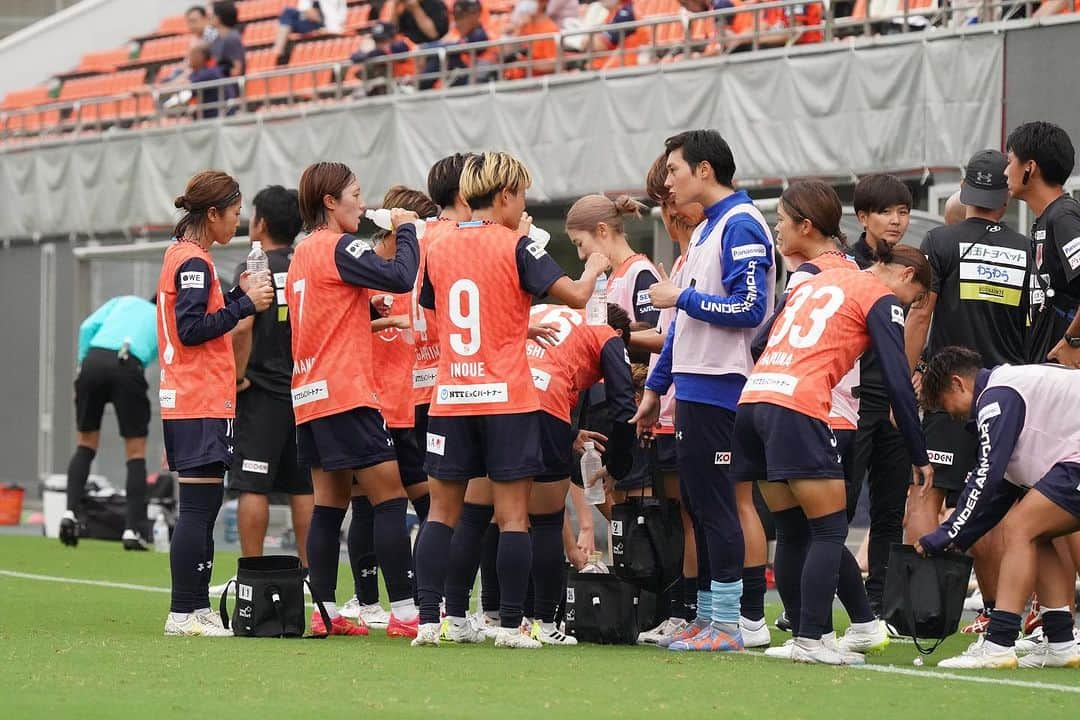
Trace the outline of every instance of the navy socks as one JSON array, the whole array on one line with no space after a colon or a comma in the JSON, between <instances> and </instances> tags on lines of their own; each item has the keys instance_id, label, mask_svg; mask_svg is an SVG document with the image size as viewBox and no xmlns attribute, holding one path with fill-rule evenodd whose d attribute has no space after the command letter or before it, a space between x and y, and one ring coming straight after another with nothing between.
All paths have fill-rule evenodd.
<instances>
[{"instance_id":1,"label":"navy socks","mask_svg":"<svg viewBox=\"0 0 1080 720\"><path fill-rule=\"evenodd\" d=\"M543 622L553 622L560 597L562 582L561 578L564 565L564 556L562 544L562 533L564 517L564 510L549 514L529 515L531 528L530 533L532 541L532 579L535 591L534 612L536 618Z\"/></svg>"},{"instance_id":2,"label":"navy socks","mask_svg":"<svg viewBox=\"0 0 1080 720\"><path fill-rule=\"evenodd\" d=\"M307 548L309 564L309 579L313 593L323 602L336 602L336 587L340 546L340 532L346 510L327 506L315 505L308 535Z\"/></svg>"},{"instance_id":3,"label":"navy socks","mask_svg":"<svg viewBox=\"0 0 1080 720\"><path fill-rule=\"evenodd\" d=\"M347 537L348 553L354 581L355 594L361 604L370 605L378 602L379 594L377 571L377 560L374 547L374 511L367 497L360 496L351 498L352 518Z\"/></svg>"},{"instance_id":4,"label":"navy socks","mask_svg":"<svg viewBox=\"0 0 1080 720\"><path fill-rule=\"evenodd\" d=\"M493 506L464 503L458 524L454 530L450 546L449 560L444 591L446 600L446 613L448 617L465 617L468 611L470 592L473 586L480 563L480 550L484 534L492 518L494 511Z\"/></svg>"},{"instance_id":5,"label":"navy socks","mask_svg":"<svg viewBox=\"0 0 1080 720\"><path fill-rule=\"evenodd\" d=\"M170 610L175 613L188 613L210 606L208 589L212 567L213 550L212 535L215 520L223 499L223 485L219 483L207 484L180 483L179 492L179 512L173 535L170 554L170 565L172 584Z\"/></svg>"},{"instance_id":6,"label":"navy socks","mask_svg":"<svg viewBox=\"0 0 1080 720\"><path fill-rule=\"evenodd\" d=\"M848 528L846 511L839 511L832 514L808 520L810 531L810 541L803 570L801 587L802 603L799 627L799 638L819 639L830 627L832 601L837 589L839 570Z\"/></svg>"},{"instance_id":7,"label":"navy socks","mask_svg":"<svg viewBox=\"0 0 1080 720\"><path fill-rule=\"evenodd\" d=\"M415 552L420 618L420 624L438 623L440 619L440 605L443 595L453 529L443 523L428 520L424 526L416 544Z\"/></svg>"}]
</instances>

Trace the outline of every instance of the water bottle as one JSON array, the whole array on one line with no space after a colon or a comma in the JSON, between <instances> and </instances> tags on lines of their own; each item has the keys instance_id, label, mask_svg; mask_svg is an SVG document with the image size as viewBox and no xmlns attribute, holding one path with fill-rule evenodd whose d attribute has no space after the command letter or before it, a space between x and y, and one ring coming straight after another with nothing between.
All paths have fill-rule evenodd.
<instances>
[{"instance_id":1,"label":"water bottle","mask_svg":"<svg viewBox=\"0 0 1080 720\"><path fill-rule=\"evenodd\" d=\"M234 543L238 541L238 523L237 519L238 501L234 499L225 503L224 508L224 539L226 543Z\"/></svg>"},{"instance_id":2,"label":"water bottle","mask_svg":"<svg viewBox=\"0 0 1080 720\"><path fill-rule=\"evenodd\" d=\"M170 548L169 528L163 513L159 513L153 525L152 532L152 536L154 549L158 552L169 552Z\"/></svg>"},{"instance_id":3,"label":"water bottle","mask_svg":"<svg viewBox=\"0 0 1080 720\"><path fill-rule=\"evenodd\" d=\"M261 275L269 280L269 264L268 257L262 248L261 241L252 241L252 248L247 257L246 262L246 270L254 277Z\"/></svg>"},{"instance_id":4,"label":"water bottle","mask_svg":"<svg viewBox=\"0 0 1080 720\"><path fill-rule=\"evenodd\" d=\"M602 562L602 554L598 551L596 552L590 553L586 564L581 571L583 573L610 574L610 571L606 565Z\"/></svg>"},{"instance_id":5,"label":"water bottle","mask_svg":"<svg viewBox=\"0 0 1080 720\"><path fill-rule=\"evenodd\" d=\"M378 209L367 209L364 216L376 225L376 226L388 231L392 231L391 213L390 209L384 208ZM424 232L426 228L426 224L424 220L417 220L413 222L416 229L416 236L418 240L423 238Z\"/></svg>"},{"instance_id":6,"label":"water bottle","mask_svg":"<svg viewBox=\"0 0 1080 720\"><path fill-rule=\"evenodd\" d=\"M584 485L584 493L586 501L593 505L598 505L604 503L605 495L603 480L600 476L603 469L602 458L592 441L585 441L584 446L585 451L581 458L580 464L582 480Z\"/></svg>"},{"instance_id":7,"label":"water bottle","mask_svg":"<svg viewBox=\"0 0 1080 720\"><path fill-rule=\"evenodd\" d=\"M607 324L607 277L604 273L597 278L592 295L587 302L585 310L586 320L586 324L596 326Z\"/></svg>"}]
</instances>

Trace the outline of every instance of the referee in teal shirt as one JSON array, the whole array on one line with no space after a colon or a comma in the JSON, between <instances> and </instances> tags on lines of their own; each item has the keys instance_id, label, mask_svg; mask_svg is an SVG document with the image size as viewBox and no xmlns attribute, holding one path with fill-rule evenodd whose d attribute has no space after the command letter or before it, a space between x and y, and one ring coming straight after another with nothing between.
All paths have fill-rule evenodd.
<instances>
[{"instance_id":1,"label":"referee in teal shirt","mask_svg":"<svg viewBox=\"0 0 1080 720\"><path fill-rule=\"evenodd\" d=\"M121 296L109 300L80 325L78 355L79 371L74 384L77 428L77 447L69 465L67 477L67 509L60 525L60 538L64 545L77 546L80 528L78 517L91 465L99 445L101 424L106 403L112 403L117 415L120 434L125 440L126 468L126 520L122 541L125 550L147 550L146 450L150 411L145 368L157 359L156 309L153 302L134 296Z\"/></svg>"}]
</instances>

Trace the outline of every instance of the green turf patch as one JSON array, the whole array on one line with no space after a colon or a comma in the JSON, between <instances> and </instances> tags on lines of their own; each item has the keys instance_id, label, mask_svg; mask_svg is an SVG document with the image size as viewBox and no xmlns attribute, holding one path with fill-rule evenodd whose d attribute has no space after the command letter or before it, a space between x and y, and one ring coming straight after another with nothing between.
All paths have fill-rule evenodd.
<instances>
[{"instance_id":1,"label":"green turf patch","mask_svg":"<svg viewBox=\"0 0 1080 720\"><path fill-rule=\"evenodd\" d=\"M676 654L652 648L583 646L532 651L495 650L491 645L413 649L374 630L370 637L311 640L186 639L161 636L169 598L163 593L0 576L0 704L5 718L48 718L209 717L276 719L370 717L373 712L384 718L623 718L672 713L689 719L721 713L724 718L961 718L994 717L1012 711L1043 720L1076 716L1080 695L1069 692L880 673L857 669L802 666L752 655L729 656ZM168 556L154 553L124 553L118 544L84 541L75 550L42 538L0 537L0 570L168 588ZM1080 672L1069 669L1014 672L970 671L964 674L983 678L1038 682L1080 689ZM870 661L911 670L916 651L910 644L895 644ZM221 582L232 573L236 554L220 552L217 557L214 582ZM933 657L932 662L960 651L969 639L954 636ZM341 566L339 601L351 594L347 567ZM787 638L775 632L777 644Z\"/></svg>"}]
</instances>

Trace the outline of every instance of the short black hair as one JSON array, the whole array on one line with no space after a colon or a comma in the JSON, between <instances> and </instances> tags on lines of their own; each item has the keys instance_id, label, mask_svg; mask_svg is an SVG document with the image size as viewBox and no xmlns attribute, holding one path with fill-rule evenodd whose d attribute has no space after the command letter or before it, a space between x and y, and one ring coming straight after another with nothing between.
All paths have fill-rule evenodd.
<instances>
[{"instance_id":1,"label":"short black hair","mask_svg":"<svg viewBox=\"0 0 1080 720\"><path fill-rule=\"evenodd\" d=\"M438 161L430 168L427 179L428 197L441 208L452 207L460 189L460 179L465 163L472 153L455 153Z\"/></svg>"},{"instance_id":2,"label":"short black hair","mask_svg":"<svg viewBox=\"0 0 1080 720\"><path fill-rule=\"evenodd\" d=\"M201 5L193 5L186 10L184 14L185 16L190 14L195 13L203 17L207 17L207 13L205 7Z\"/></svg>"},{"instance_id":3,"label":"short black hair","mask_svg":"<svg viewBox=\"0 0 1080 720\"><path fill-rule=\"evenodd\" d=\"M1074 147L1067 132L1058 125L1043 121L1035 121L1020 125L1009 134L1006 143L1006 150L1011 152L1022 162L1034 161L1048 185L1063 186L1072 173L1075 161Z\"/></svg>"},{"instance_id":4,"label":"short black hair","mask_svg":"<svg viewBox=\"0 0 1080 720\"><path fill-rule=\"evenodd\" d=\"M612 328L621 332L621 338L627 348L629 347L631 332L631 323L627 311L617 304L608 302L607 305L607 324Z\"/></svg>"},{"instance_id":5,"label":"short black hair","mask_svg":"<svg viewBox=\"0 0 1080 720\"><path fill-rule=\"evenodd\" d=\"M273 185L262 189L255 195L253 202L255 217L263 219L267 225L267 232L276 244L291 245L303 226L299 211L298 194L296 190L286 188L280 185Z\"/></svg>"},{"instance_id":6,"label":"short black hair","mask_svg":"<svg viewBox=\"0 0 1080 720\"><path fill-rule=\"evenodd\" d=\"M853 198L853 205L856 212L866 212L871 213L882 212L888 208L898 205L906 206L909 210L913 204L913 198L910 189L896 176L889 174L874 174L865 176L859 180L854 189Z\"/></svg>"},{"instance_id":7,"label":"short black hair","mask_svg":"<svg viewBox=\"0 0 1080 720\"><path fill-rule=\"evenodd\" d=\"M702 162L708 162L713 169L717 182L731 188L736 167L731 148L718 131L708 129L682 132L665 140L665 150L668 155L678 149L682 150L683 159L694 169Z\"/></svg>"},{"instance_id":8,"label":"short black hair","mask_svg":"<svg viewBox=\"0 0 1080 720\"><path fill-rule=\"evenodd\" d=\"M221 24L228 28L234 28L238 23L238 15L235 3L230 0L220 0L212 4L212 13L220 20Z\"/></svg>"},{"instance_id":9,"label":"short black hair","mask_svg":"<svg viewBox=\"0 0 1080 720\"><path fill-rule=\"evenodd\" d=\"M971 377L984 367L981 355L972 349L960 346L947 346L940 351L929 361L927 369L922 378L921 403L926 410L933 410L941 407L941 398L949 386L951 377L957 375Z\"/></svg>"}]
</instances>

